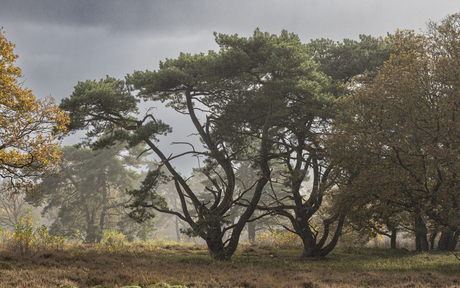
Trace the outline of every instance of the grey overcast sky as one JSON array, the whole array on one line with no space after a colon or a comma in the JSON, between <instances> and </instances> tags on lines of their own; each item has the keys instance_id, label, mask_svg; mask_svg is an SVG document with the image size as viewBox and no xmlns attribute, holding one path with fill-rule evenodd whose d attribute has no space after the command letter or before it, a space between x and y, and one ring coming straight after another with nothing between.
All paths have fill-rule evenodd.
<instances>
[{"instance_id":1,"label":"grey overcast sky","mask_svg":"<svg viewBox=\"0 0 460 288\"><path fill-rule=\"evenodd\" d=\"M399 29L423 30L428 20L439 21L447 15L460 12L460 0L237 0L148 0L0 0L0 23L7 39L16 44L15 53L19 55L17 65L22 69L26 86L34 91L34 95L39 99L51 94L58 101L70 95L78 81L103 78L107 75L120 78L136 70L156 70L160 60L177 57L180 52L199 53L217 49L212 32L250 36L256 27L271 33L278 34L284 29L297 34L304 43L317 38L328 38L340 41L346 38L357 39L360 34L381 36ZM183 140L186 135L186 126L181 124L173 138L168 138L167 142ZM171 125L178 119L163 111L159 111ZM66 140L65 145L74 140Z\"/></svg>"}]
</instances>

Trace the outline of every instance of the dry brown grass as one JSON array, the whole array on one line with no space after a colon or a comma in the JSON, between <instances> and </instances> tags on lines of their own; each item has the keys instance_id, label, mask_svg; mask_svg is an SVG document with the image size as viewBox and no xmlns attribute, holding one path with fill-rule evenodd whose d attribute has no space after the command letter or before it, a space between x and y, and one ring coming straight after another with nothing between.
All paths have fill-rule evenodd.
<instances>
[{"instance_id":1,"label":"dry brown grass","mask_svg":"<svg viewBox=\"0 0 460 288\"><path fill-rule=\"evenodd\" d=\"M141 247L133 252L102 253L91 246L84 246L75 256L71 257L70 251L43 251L28 255L11 252L0 252L0 288L13 287L57 287L64 285L79 287L93 287L99 285L106 287L122 287L130 283L142 284L146 286L162 282L190 287L293 287L460 287L460 274L447 276L439 273L426 271L394 273L382 271L351 271L328 269L322 260L302 261L294 257L300 251L284 252L270 248L244 247L240 250L233 263L219 263L211 260L204 246L191 246L169 245L155 248L152 252Z\"/></svg>"}]
</instances>

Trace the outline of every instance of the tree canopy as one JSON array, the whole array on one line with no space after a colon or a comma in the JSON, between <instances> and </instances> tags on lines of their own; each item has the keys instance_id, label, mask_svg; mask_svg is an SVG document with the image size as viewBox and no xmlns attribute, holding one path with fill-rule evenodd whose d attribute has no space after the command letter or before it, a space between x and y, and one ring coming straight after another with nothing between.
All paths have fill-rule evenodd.
<instances>
[{"instance_id":1,"label":"tree canopy","mask_svg":"<svg viewBox=\"0 0 460 288\"><path fill-rule=\"evenodd\" d=\"M459 226L458 192L459 158L459 129L458 106L460 102L459 87L459 55L460 44L458 36L460 18L459 14L454 14L443 20L440 24L430 22L428 32L424 35L416 34L411 31L398 31L391 39L395 51L373 79L366 76L358 77L350 84L351 95L339 99L337 108L342 115L335 124L335 132L334 141L341 147L336 155L340 157L345 157L359 167L360 173L354 185L357 190L379 198L380 203L390 202L405 208L412 216L418 250L428 250L425 220L427 216L443 225L452 227L454 232Z\"/></svg>"},{"instance_id":2,"label":"tree canopy","mask_svg":"<svg viewBox=\"0 0 460 288\"><path fill-rule=\"evenodd\" d=\"M331 161L327 156L325 147L322 140L325 134L330 133L330 123L337 112L330 108L335 98L340 94L338 88L354 76L377 70L387 56L387 44L370 36L361 36L361 42L346 39L341 43L323 39L313 41L306 46L309 51L304 53L320 63L310 63L316 67L314 81L302 82L301 90L292 89L278 98L273 110L277 117L270 124L273 132L270 136L274 144L269 153L271 171L277 165L282 165L285 169L272 174L271 183L281 182L284 188L274 188L274 184L266 191L270 200L259 204L258 209L277 215L285 216L291 224L285 228L298 235L302 240L304 247L302 257L324 256L332 251L339 239L349 205L342 203L336 205L334 209L324 209L332 203L327 203L340 188L341 167ZM247 139L249 132L260 124L253 120L254 113L238 117ZM237 103L242 107L246 103ZM294 88L295 83L288 83ZM334 232L328 232L334 227ZM257 137L255 132L252 137Z\"/></svg>"},{"instance_id":3,"label":"tree canopy","mask_svg":"<svg viewBox=\"0 0 460 288\"><path fill-rule=\"evenodd\" d=\"M60 154L57 148L59 134L65 132L68 121L67 115L55 105L53 99L49 97L43 101L36 98L29 89L22 87L22 83L19 82L22 75L20 68L13 65L18 57L13 51L14 45L5 38L4 32L0 30L0 150L0 177L6 179L4 188L11 189L25 188L26 193L30 193L35 185L33 177L56 172L59 164Z\"/></svg>"},{"instance_id":4,"label":"tree canopy","mask_svg":"<svg viewBox=\"0 0 460 288\"><path fill-rule=\"evenodd\" d=\"M126 78L126 82L110 78L104 80L80 82L71 97L63 100L60 106L71 113L72 129L91 129L87 143L93 147L101 147L113 144L115 140L126 139L131 146L143 142L156 154L161 165L166 167L175 183L176 191L181 202L182 212L161 208L151 200L157 184L162 175L159 171L151 171L140 188L131 192L136 199L136 207L132 206L134 215L139 219L150 216L148 209L174 214L189 224L195 235L203 238L207 243L212 257L216 259L229 259L237 247L242 230L256 208L266 183L270 180L270 155L275 139L273 135L282 133L278 124L283 121L287 126L306 113L312 113L323 105L322 90L327 81L323 74L316 72L317 65L313 62L307 48L296 35L284 31L278 36L256 30L251 38L245 38L234 35L215 34L216 42L221 46L221 51L194 55L182 54L176 59L168 59L161 63L158 71L137 71ZM138 119L133 116L136 111L136 103L140 98L165 102L168 107L188 116L203 144L179 155L165 156L155 143L158 135L165 135L171 128L153 115L146 115ZM201 156L203 161L200 172L209 179L210 184L205 191L194 191L185 178L176 171L171 161L185 155ZM226 220L233 209L250 189L239 189L235 184L236 161L250 161L259 172L250 187L252 195L249 199L245 198L246 206L233 224ZM204 203L198 195L203 192L212 196ZM129 93L139 89L137 98ZM227 230L231 234L227 240L223 238ZM299 105L305 105L306 109L296 110Z\"/></svg>"},{"instance_id":5,"label":"tree canopy","mask_svg":"<svg viewBox=\"0 0 460 288\"><path fill-rule=\"evenodd\" d=\"M343 84L351 81L355 76L360 75L376 72L382 66L383 62L388 60L393 50L391 43L388 38L380 37L376 38L369 35L359 35L359 41L344 38L342 42L337 42L333 40L324 38L313 40L307 45L314 52L314 60L320 64L319 70L323 72L332 79L332 84L329 90L335 95L343 94L346 90Z\"/></svg>"}]
</instances>

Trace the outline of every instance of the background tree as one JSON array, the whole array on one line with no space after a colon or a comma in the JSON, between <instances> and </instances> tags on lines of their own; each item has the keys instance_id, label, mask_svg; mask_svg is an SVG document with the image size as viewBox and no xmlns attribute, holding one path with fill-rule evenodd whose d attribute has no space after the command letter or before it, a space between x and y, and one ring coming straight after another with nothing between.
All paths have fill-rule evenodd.
<instances>
[{"instance_id":1,"label":"background tree","mask_svg":"<svg viewBox=\"0 0 460 288\"><path fill-rule=\"evenodd\" d=\"M341 99L338 104L343 117L336 121L334 141L341 145L340 152L361 167L357 189L366 186L367 191L374 190L373 195L380 193L381 197L406 209L411 215L416 238L416 248L419 252L428 250L427 231L426 222L427 216L439 223L457 232L458 226L458 165L458 134L459 72L459 42L458 38L459 14L446 17L440 24L431 23L429 33L425 35L417 35L410 31L399 31L391 39L395 52L380 70L376 76L371 79L365 76L356 79L351 85L352 95Z\"/></svg>"},{"instance_id":2,"label":"background tree","mask_svg":"<svg viewBox=\"0 0 460 288\"><path fill-rule=\"evenodd\" d=\"M155 235L159 235L167 239L176 239L177 242L185 241L194 242L200 241L201 239L192 238L180 232L190 228L187 222L184 221L175 215L164 213L160 213L155 217L156 223L156 228ZM175 190L175 186L173 181L170 181L159 184L155 191L165 199L168 209L178 212L181 212L181 205L180 200ZM193 172L191 176L187 179L191 187L192 186L194 190L205 190L204 187L195 187L202 184L194 176ZM148 171L157 169L159 163L155 161L149 161L145 161L148 166ZM171 177L167 169L163 166L161 170L166 176ZM148 173L143 173L141 178L145 178Z\"/></svg>"},{"instance_id":3,"label":"background tree","mask_svg":"<svg viewBox=\"0 0 460 288\"><path fill-rule=\"evenodd\" d=\"M133 189L139 179L140 175L126 166L135 167L142 163L142 159L135 159L136 157L123 152L123 147L119 146L110 150L101 150L96 153L88 149L79 149L71 146L61 147L65 161L61 166L60 174L43 179L40 189L42 197L40 203L44 202L43 215L54 212L57 216L51 226L50 233L62 235L66 237L74 237L78 230L85 237L85 241L89 243L100 241L104 230L114 229L124 233L131 239L136 236L140 238L146 238L153 230L152 223L139 227L124 211L124 206L129 203L129 199L124 190Z\"/></svg>"},{"instance_id":4,"label":"background tree","mask_svg":"<svg viewBox=\"0 0 460 288\"><path fill-rule=\"evenodd\" d=\"M18 56L13 53L14 45L5 38L4 33L0 28L0 150L0 177L5 179L3 188L7 190L24 188L25 193L31 193L35 184L33 177L56 172L59 163L60 157L57 147L59 133L65 132L68 119L64 112L55 105L51 97L43 101L36 99L30 90L22 88L19 80L22 76L20 68L13 66Z\"/></svg>"},{"instance_id":5,"label":"background tree","mask_svg":"<svg viewBox=\"0 0 460 288\"><path fill-rule=\"evenodd\" d=\"M12 194L4 195L0 196L0 227L5 228L10 231L13 231L16 225L20 224L20 220L29 212L34 214L38 217L40 215L39 210L28 204L23 193L16 194Z\"/></svg>"},{"instance_id":6,"label":"background tree","mask_svg":"<svg viewBox=\"0 0 460 288\"><path fill-rule=\"evenodd\" d=\"M267 211L261 210L260 209L255 211L252 217L247 224L248 239L252 244L257 238L257 231L269 231L273 233L278 229L282 229L281 224L286 224L285 219L274 214L268 215L271 217L265 217ZM248 201L252 195L254 188L249 186L253 183L253 179L256 179L258 171L252 166L250 161L243 161L238 164L238 168L236 172L236 184L239 189L243 191L249 189L247 196L242 198L242 201ZM282 198L288 195L283 191L284 187L284 184L279 176L280 171L285 171L284 165L271 164L271 177L269 185L266 186L260 200L260 205L271 202L271 198L269 195L268 191L273 189L278 192L278 197Z\"/></svg>"}]
</instances>

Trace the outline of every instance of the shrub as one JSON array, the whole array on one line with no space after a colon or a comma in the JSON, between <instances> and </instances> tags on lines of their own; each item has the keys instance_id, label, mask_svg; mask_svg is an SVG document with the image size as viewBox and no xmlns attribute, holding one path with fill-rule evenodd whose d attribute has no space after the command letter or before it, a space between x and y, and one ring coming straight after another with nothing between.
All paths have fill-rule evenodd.
<instances>
[{"instance_id":1,"label":"shrub","mask_svg":"<svg viewBox=\"0 0 460 288\"><path fill-rule=\"evenodd\" d=\"M111 253L123 251L125 247L125 241L126 235L120 232L111 230L106 230L104 231L103 232L103 236L102 240L100 244L98 244L99 248L106 250Z\"/></svg>"},{"instance_id":2,"label":"shrub","mask_svg":"<svg viewBox=\"0 0 460 288\"><path fill-rule=\"evenodd\" d=\"M0 244L2 244L3 248L12 251L18 251L22 253L27 253L31 251L37 251L41 249L59 249L65 245L66 239L61 236L53 236L49 235L48 229L45 225L39 226L34 221L32 212L29 208L24 215L15 226L13 233L0 227Z\"/></svg>"},{"instance_id":3,"label":"shrub","mask_svg":"<svg viewBox=\"0 0 460 288\"><path fill-rule=\"evenodd\" d=\"M257 237L255 242L259 244L272 245L277 246L275 247L283 248L296 247L302 244L301 241L300 237L296 234L289 231L283 233L279 233L275 231L276 232L270 233L271 232L266 232Z\"/></svg>"}]
</instances>

